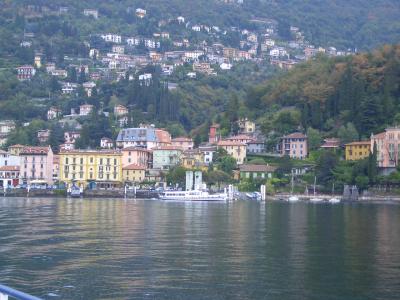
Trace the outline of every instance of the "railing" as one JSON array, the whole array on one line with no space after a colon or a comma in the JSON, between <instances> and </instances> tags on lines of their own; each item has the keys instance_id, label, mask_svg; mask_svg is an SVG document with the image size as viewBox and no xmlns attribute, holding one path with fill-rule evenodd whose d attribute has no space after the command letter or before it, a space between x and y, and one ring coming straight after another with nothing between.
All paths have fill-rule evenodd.
<instances>
[{"instance_id":1,"label":"railing","mask_svg":"<svg viewBox=\"0 0 400 300\"><path fill-rule=\"evenodd\" d=\"M10 297L14 299L23 300L42 300L42 299L27 294L11 288L0 284L0 300L8 300L8 297Z\"/></svg>"}]
</instances>

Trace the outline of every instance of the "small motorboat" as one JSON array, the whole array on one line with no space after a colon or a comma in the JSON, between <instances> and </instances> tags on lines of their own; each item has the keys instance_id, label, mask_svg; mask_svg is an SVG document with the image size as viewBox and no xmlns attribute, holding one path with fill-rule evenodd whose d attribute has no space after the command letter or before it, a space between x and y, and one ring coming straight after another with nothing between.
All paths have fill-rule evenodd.
<instances>
[{"instance_id":1,"label":"small motorboat","mask_svg":"<svg viewBox=\"0 0 400 300\"><path fill-rule=\"evenodd\" d=\"M341 202L342 201L338 198L335 197L330 199L329 200L328 202L332 204L336 204Z\"/></svg>"},{"instance_id":2,"label":"small motorboat","mask_svg":"<svg viewBox=\"0 0 400 300\"><path fill-rule=\"evenodd\" d=\"M312 199L311 197L309 201L314 203L318 203L323 202L323 199L318 197L313 197Z\"/></svg>"},{"instance_id":3,"label":"small motorboat","mask_svg":"<svg viewBox=\"0 0 400 300\"><path fill-rule=\"evenodd\" d=\"M289 202L296 202L300 200L299 197L292 195L294 196L290 196L288 199Z\"/></svg>"}]
</instances>

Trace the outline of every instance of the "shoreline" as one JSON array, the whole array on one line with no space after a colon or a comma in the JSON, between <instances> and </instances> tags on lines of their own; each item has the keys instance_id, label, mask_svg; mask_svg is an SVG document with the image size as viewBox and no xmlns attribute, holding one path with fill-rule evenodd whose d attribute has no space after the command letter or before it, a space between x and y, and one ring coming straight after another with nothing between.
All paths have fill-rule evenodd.
<instances>
[{"instance_id":1,"label":"shoreline","mask_svg":"<svg viewBox=\"0 0 400 300\"><path fill-rule=\"evenodd\" d=\"M58 190L31 190L28 194L26 190L12 190L5 193L0 193L0 198L49 198L72 199L132 199L132 200L136 199L140 200L145 199L152 199L157 198L157 193L153 191L139 191L135 197L131 194L125 195L124 190L95 190L85 191L82 196L75 198L67 195L66 191ZM391 195L387 194L383 195L375 195L361 196L356 200L343 200L342 196L338 195L328 195L320 194L315 196L322 199L321 203L327 203L327 201L333 197L340 199L342 203L368 203L387 204L389 203L400 204L400 195ZM267 195L265 202L285 202L293 194L279 193L272 195ZM305 195L298 194L294 196L298 196L300 202L312 203L309 198L315 197L312 195ZM242 200L247 201L255 201L250 199L240 198L232 201Z\"/></svg>"}]
</instances>

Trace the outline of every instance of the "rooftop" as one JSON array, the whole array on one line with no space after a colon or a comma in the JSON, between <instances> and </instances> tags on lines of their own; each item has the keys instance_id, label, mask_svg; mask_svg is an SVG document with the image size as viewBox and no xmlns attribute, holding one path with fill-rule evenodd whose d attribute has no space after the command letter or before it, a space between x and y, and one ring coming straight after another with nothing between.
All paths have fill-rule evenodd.
<instances>
[{"instance_id":1,"label":"rooftop","mask_svg":"<svg viewBox=\"0 0 400 300\"><path fill-rule=\"evenodd\" d=\"M357 141L353 142L345 144L345 146L361 145L366 145L370 146L371 144L371 142L369 141Z\"/></svg>"},{"instance_id":2,"label":"rooftop","mask_svg":"<svg viewBox=\"0 0 400 300\"><path fill-rule=\"evenodd\" d=\"M298 132L294 132L296 133L292 133L288 135L281 137L284 139L305 139L308 137L302 133Z\"/></svg>"},{"instance_id":3,"label":"rooftop","mask_svg":"<svg viewBox=\"0 0 400 300\"><path fill-rule=\"evenodd\" d=\"M240 169L240 171L247 172L274 172L277 168L276 166L266 165L247 164L244 164L239 167Z\"/></svg>"},{"instance_id":4,"label":"rooftop","mask_svg":"<svg viewBox=\"0 0 400 300\"><path fill-rule=\"evenodd\" d=\"M18 166L2 166L1 168L0 166L0 171L19 171L20 169L20 167Z\"/></svg>"},{"instance_id":5,"label":"rooftop","mask_svg":"<svg viewBox=\"0 0 400 300\"><path fill-rule=\"evenodd\" d=\"M143 166L142 166L135 164L131 164L126 166L125 166L121 169L126 170L145 170L147 169Z\"/></svg>"}]
</instances>

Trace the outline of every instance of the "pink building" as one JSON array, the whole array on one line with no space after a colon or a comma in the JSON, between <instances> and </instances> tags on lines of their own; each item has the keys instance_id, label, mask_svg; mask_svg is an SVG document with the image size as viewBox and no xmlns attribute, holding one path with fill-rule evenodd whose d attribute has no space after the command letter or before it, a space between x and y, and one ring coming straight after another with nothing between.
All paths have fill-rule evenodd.
<instances>
[{"instance_id":1,"label":"pink building","mask_svg":"<svg viewBox=\"0 0 400 300\"><path fill-rule=\"evenodd\" d=\"M128 147L122 149L122 165L125 166L133 164L144 167L148 168L151 167L152 159L152 151L139 147Z\"/></svg>"},{"instance_id":2,"label":"pink building","mask_svg":"<svg viewBox=\"0 0 400 300\"><path fill-rule=\"evenodd\" d=\"M374 151L374 144L376 144L377 152L377 158L378 166L382 168L395 168L399 165L400 153L400 127L395 127L391 128L387 128L384 132L377 134L371 134L371 150Z\"/></svg>"},{"instance_id":3,"label":"pink building","mask_svg":"<svg viewBox=\"0 0 400 300\"><path fill-rule=\"evenodd\" d=\"M307 136L302 133L298 132L287 135L281 138L281 142L278 146L278 150L282 156L287 155L291 158L302 159L306 158L308 154Z\"/></svg>"},{"instance_id":4,"label":"pink building","mask_svg":"<svg viewBox=\"0 0 400 300\"><path fill-rule=\"evenodd\" d=\"M17 76L20 81L25 80L29 80L35 75L36 71L34 67L30 65L25 65L17 68Z\"/></svg>"},{"instance_id":5,"label":"pink building","mask_svg":"<svg viewBox=\"0 0 400 300\"><path fill-rule=\"evenodd\" d=\"M23 182L29 184L42 183L53 184L53 154L52 150L50 146L44 147L27 146L21 150L20 155L20 170L21 178Z\"/></svg>"},{"instance_id":6,"label":"pink building","mask_svg":"<svg viewBox=\"0 0 400 300\"><path fill-rule=\"evenodd\" d=\"M193 149L194 145L193 139L192 138L182 137L178 137L171 140L171 145L175 147L179 147L183 149L184 151L188 150Z\"/></svg>"}]
</instances>

